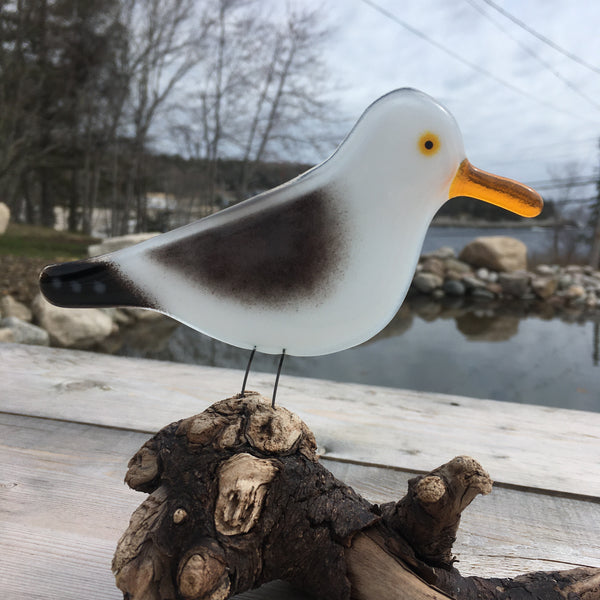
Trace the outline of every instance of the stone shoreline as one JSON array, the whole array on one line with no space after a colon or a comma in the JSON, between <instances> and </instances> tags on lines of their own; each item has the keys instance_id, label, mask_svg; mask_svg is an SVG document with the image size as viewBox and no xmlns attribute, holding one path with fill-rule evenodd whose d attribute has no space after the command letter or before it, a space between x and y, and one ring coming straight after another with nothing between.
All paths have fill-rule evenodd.
<instances>
[{"instance_id":1,"label":"stone shoreline","mask_svg":"<svg viewBox=\"0 0 600 600\"><path fill-rule=\"evenodd\" d=\"M540 264L530 271L523 269L508 271L499 271L489 267L473 265L457 257L451 248L443 248L437 251L421 256L411 287L411 292L430 296L437 300L446 297L468 297L474 300L498 300L541 301L557 309L579 309L593 313L600 311L600 271L587 266L573 265L565 266Z\"/></svg>"},{"instance_id":2,"label":"stone shoreline","mask_svg":"<svg viewBox=\"0 0 600 600\"><path fill-rule=\"evenodd\" d=\"M443 248L421 256L406 301L396 320L399 324L408 310L427 320L474 310L486 311L491 314L511 314L517 318L533 314L546 318L566 318L570 320L600 320L600 271L587 266L538 265L531 270L526 270L526 248L513 238L479 238L465 247L458 257L451 248ZM127 344L137 347L155 347L166 342L179 323L154 311L124 308L94 309L64 309L53 306L38 295L29 307L8 296L0 297L0 341L43 345L114 353Z\"/></svg>"}]
</instances>

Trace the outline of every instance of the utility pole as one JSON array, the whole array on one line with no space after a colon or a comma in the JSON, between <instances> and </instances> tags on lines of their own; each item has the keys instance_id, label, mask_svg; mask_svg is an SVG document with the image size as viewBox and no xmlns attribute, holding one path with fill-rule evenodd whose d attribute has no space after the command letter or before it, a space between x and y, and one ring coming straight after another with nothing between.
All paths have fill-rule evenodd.
<instances>
[{"instance_id":1,"label":"utility pole","mask_svg":"<svg viewBox=\"0 0 600 600\"><path fill-rule=\"evenodd\" d=\"M596 183L597 193L597 197L592 209L591 221L593 233L590 257L590 265L595 269L600 269L600 172ZM600 139L599 141L599 150L600 148Z\"/></svg>"}]
</instances>

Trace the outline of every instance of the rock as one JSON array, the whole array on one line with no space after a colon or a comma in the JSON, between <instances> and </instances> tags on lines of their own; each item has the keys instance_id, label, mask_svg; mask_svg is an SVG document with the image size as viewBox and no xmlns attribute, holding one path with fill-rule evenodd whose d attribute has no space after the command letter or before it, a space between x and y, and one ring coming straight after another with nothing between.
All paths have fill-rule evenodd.
<instances>
[{"instance_id":1,"label":"rock","mask_svg":"<svg viewBox=\"0 0 600 600\"><path fill-rule=\"evenodd\" d=\"M23 321L30 322L32 319L32 314L29 308L9 295L5 295L0 300L0 317L15 317Z\"/></svg>"},{"instance_id":2,"label":"rock","mask_svg":"<svg viewBox=\"0 0 600 600\"><path fill-rule=\"evenodd\" d=\"M0 327L9 329L12 333L14 342L19 343L34 345L48 346L50 342L48 333L43 329L13 316L0 319Z\"/></svg>"},{"instance_id":3,"label":"rock","mask_svg":"<svg viewBox=\"0 0 600 600\"><path fill-rule=\"evenodd\" d=\"M132 234L104 239L100 244L92 245L88 247L88 256L97 256L125 248L159 235L159 232L148 232L144 233Z\"/></svg>"},{"instance_id":4,"label":"rock","mask_svg":"<svg viewBox=\"0 0 600 600\"><path fill-rule=\"evenodd\" d=\"M568 299L568 306L574 308L579 308L577 309L584 307L586 303L586 297L582 295L583 296L578 296Z\"/></svg>"},{"instance_id":5,"label":"rock","mask_svg":"<svg viewBox=\"0 0 600 600\"><path fill-rule=\"evenodd\" d=\"M117 326L107 314L98 309L67 309L54 306L46 301L42 296L38 295L31 306L37 323L49 333L51 345L79 349L87 349L91 348L109 336Z\"/></svg>"},{"instance_id":6,"label":"rock","mask_svg":"<svg viewBox=\"0 0 600 600\"><path fill-rule=\"evenodd\" d=\"M445 275L445 279L448 280L454 280L459 281L463 279L464 275L464 274L454 271L447 271Z\"/></svg>"},{"instance_id":7,"label":"rock","mask_svg":"<svg viewBox=\"0 0 600 600\"><path fill-rule=\"evenodd\" d=\"M5 233L9 223L10 219L10 210L5 203L0 202L0 235Z\"/></svg>"},{"instance_id":8,"label":"rock","mask_svg":"<svg viewBox=\"0 0 600 600\"><path fill-rule=\"evenodd\" d=\"M431 295L433 299L440 300L445 296L445 292L441 288L437 288L435 289L434 289Z\"/></svg>"},{"instance_id":9,"label":"rock","mask_svg":"<svg viewBox=\"0 0 600 600\"><path fill-rule=\"evenodd\" d=\"M502 287L499 283L495 282L491 282L493 283L488 283L485 288L485 289L489 291L496 296L500 296L501 295L503 291Z\"/></svg>"},{"instance_id":10,"label":"rock","mask_svg":"<svg viewBox=\"0 0 600 600\"><path fill-rule=\"evenodd\" d=\"M121 325L128 326L133 324L137 320L134 316L128 313L122 308L109 307L100 309L112 319L116 324Z\"/></svg>"},{"instance_id":11,"label":"rock","mask_svg":"<svg viewBox=\"0 0 600 600\"><path fill-rule=\"evenodd\" d=\"M547 299L554 294L557 288L558 282L556 278L552 277L534 277L531 282L531 286L535 294L539 297L543 299Z\"/></svg>"},{"instance_id":12,"label":"rock","mask_svg":"<svg viewBox=\"0 0 600 600\"><path fill-rule=\"evenodd\" d=\"M569 265L565 267L565 272L571 274L578 274L583 273L583 267L579 265Z\"/></svg>"},{"instance_id":13,"label":"rock","mask_svg":"<svg viewBox=\"0 0 600 600\"><path fill-rule=\"evenodd\" d=\"M586 295L586 290L580 285L571 285L565 292L565 297L570 300L573 300L587 296Z\"/></svg>"},{"instance_id":14,"label":"rock","mask_svg":"<svg viewBox=\"0 0 600 600\"><path fill-rule=\"evenodd\" d=\"M465 285L468 290L472 290L478 288L485 288L485 283L474 276L466 275L461 278L462 283Z\"/></svg>"},{"instance_id":15,"label":"rock","mask_svg":"<svg viewBox=\"0 0 600 600\"><path fill-rule=\"evenodd\" d=\"M476 277L482 280L483 281L488 281L490 273L488 269L481 267L476 272Z\"/></svg>"},{"instance_id":16,"label":"rock","mask_svg":"<svg viewBox=\"0 0 600 600\"><path fill-rule=\"evenodd\" d=\"M14 332L9 328L0 328L0 343L14 343L15 341L14 336Z\"/></svg>"},{"instance_id":17,"label":"rock","mask_svg":"<svg viewBox=\"0 0 600 600\"><path fill-rule=\"evenodd\" d=\"M478 287L471 290L471 294L473 298L485 300L492 300L495 298L495 294L489 290L484 287Z\"/></svg>"},{"instance_id":18,"label":"rock","mask_svg":"<svg viewBox=\"0 0 600 600\"><path fill-rule=\"evenodd\" d=\"M472 272L471 266L462 261L455 258L450 258L444 261L445 265L446 271L459 273L460 274L467 274Z\"/></svg>"},{"instance_id":19,"label":"rock","mask_svg":"<svg viewBox=\"0 0 600 600\"><path fill-rule=\"evenodd\" d=\"M445 270L444 263L441 259L437 258L427 258L421 265L421 272L432 273L442 278L444 277Z\"/></svg>"},{"instance_id":20,"label":"rock","mask_svg":"<svg viewBox=\"0 0 600 600\"><path fill-rule=\"evenodd\" d=\"M126 315L132 318L136 321L143 321L147 322L156 321L160 321L171 318L159 312L152 310L140 308L125 307L121 309Z\"/></svg>"},{"instance_id":21,"label":"rock","mask_svg":"<svg viewBox=\"0 0 600 600\"><path fill-rule=\"evenodd\" d=\"M117 337L119 342L128 347L133 348L138 352L145 354L151 352L158 352L166 346L171 338L174 331L181 326L178 322L161 314L159 320L142 320L136 321L133 325L127 326L121 329ZM108 339L107 344L116 345L117 340Z\"/></svg>"},{"instance_id":22,"label":"rock","mask_svg":"<svg viewBox=\"0 0 600 600\"><path fill-rule=\"evenodd\" d=\"M529 286L530 274L524 271L516 271L508 273L504 272L499 274L499 278L498 282L502 288L502 292L517 298L522 298L529 290Z\"/></svg>"},{"instance_id":23,"label":"rock","mask_svg":"<svg viewBox=\"0 0 600 600\"><path fill-rule=\"evenodd\" d=\"M442 277L439 276L432 273L421 272L416 275L413 280L413 285L420 293L428 294L432 292L437 288L441 288L444 282Z\"/></svg>"},{"instance_id":24,"label":"rock","mask_svg":"<svg viewBox=\"0 0 600 600\"><path fill-rule=\"evenodd\" d=\"M495 271L510 272L518 270L525 270L527 267L527 248L524 243L514 238L503 236L478 237L466 246L459 255L459 259L475 267L484 267Z\"/></svg>"},{"instance_id":25,"label":"rock","mask_svg":"<svg viewBox=\"0 0 600 600\"><path fill-rule=\"evenodd\" d=\"M443 290L447 295L454 296L460 296L464 295L466 291L466 287L463 282L449 279L449 280L445 281L443 286Z\"/></svg>"},{"instance_id":26,"label":"rock","mask_svg":"<svg viewBox=\"0 0 600 600\"><path fill-rule=\"evenodd\" d=\"M559 277L558 282L558 286L557 286L559 290L565 290L569 288L570 286L574 284L574 280L572 276L567 274L563 274Z\"/></svg>"},{"instance_id":27,"label":"rock","mask_svg":"<svg viewBox=\"0 0 600 600\"><path fill-rule=\"evenodd\" d=\"M541 264L536 266L534 270L536 274L543 276L549 277L558 274L559 268L557 265L551 265Z\"/></svg>"},{"instance_id":28,"label":"rock","mask_svg":"<svg viewBox=\"0 0 600 600\"><path fill-rule=\"evenodd\" d=\"M452 258L456 256L454 249L448 246L444 246L434 251L429 253L423 254L422 258L425 260L429 258L435 258L445 260L443 259Z\"/></svg>"},{"instance_id":29,"label":"rock","mask_svg":"<svg viewBox=\"0 0 600 600\"><path fill-rule=\"evenodd\" d=\"M593 277L585 274L582 278L580 283L589 290L600 290L600 281Z\"/></svg>"}]
</instances>

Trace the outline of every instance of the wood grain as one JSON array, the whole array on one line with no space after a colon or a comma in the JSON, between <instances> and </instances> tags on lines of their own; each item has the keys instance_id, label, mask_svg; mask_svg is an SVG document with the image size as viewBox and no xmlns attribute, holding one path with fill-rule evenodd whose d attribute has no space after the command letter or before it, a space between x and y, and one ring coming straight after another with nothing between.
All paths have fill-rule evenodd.
<instances>
[{"instance_id":1,"label":"wood grain","mask_svg":"<svg viewBox=\"0 0 600 600\"><path fill-rule=\"evenodd\" d=\"M459 454L471 455L484 465L496 482L600 498L600 414L353 384L344 384L283 376L277 400L301 417L314 432L323 455L356 463L398 467L408 470L425 471ZM87 423L153 433L169 422L200 412L215 401L228 397L240 386L242 374L237 371L94 354L83 352L0 343L0 375L3 385L0 411ZM267 392L272 389L273 376L253 373L249 388Z\"/></svg>"},{"instance_id":2,"label":"wood grain","mask_svg":"<svg viewBox=\"0 0 600 600\"><path fill-rule=\"evenodd\" d=\"M477 498L463 514L454 551L459 560L457 567L463 575L513 577L526 571L564 569L580 566L600 566L600 502L576 500L552 495L496 487L490 495ZM399 499L406 493L407 482L411 475L390 469L324 461L328 469L337 477L350 485L359 493L373 502L383 503Z\"/></svg>"},{"instance_id":3,"label":"wood grain","mask_svg":"<svg viewBox=\"0 0 600 600\"><path fill-rule=\"evenodd\" d=\"M3 559L0 563L0 590L3 599L40 598L55 600L121 598L110 571L110 562L118 539L127 525L130 513L146 496L128 489L122 482L128 460L147 439L147 434L68 422L5 414L0 416L0 544L3 549ZM506 489L497 489L489 496L477 499L464 515L456 550L461 561L458 566L464 574L512 575L532 569L568 568L580 564L600 567L600 503ZM333 473L371 500L379 502L394 500L403 494L410 474L387 468L377 468L324 460ZM281 582L248 594L243 598L305 598Z\"/></svg>"},{"instance_id":4,"label":"wood grain","mask_svg":"<svg viewBox=\"0 0 600 600\"><path fill-rule=\"evenodd\" d=\"M3 599L40 598L49 599L120 598L109 567L117 540L128 523L130 513L145 497L127 488L122 481L128 460L150 435L168 423L197 413L239 388L241 372L131 359L73 351L0 344L0 493L0 547L4 548L0 567L0 594ZM409 391L282 377L278 399L297 414L315 431L326 466L365 497L377 502L393 501L403 495L411 471L427 471L458 454L470 454L482 462L496 481L532 488L528 491L498 488L489 496L477 499L465 513L455 548L463 574L511 576L530 570L564 569L579 565L600 566L600 414L587 413ZM306 598L283 583L274 583L243 598ZM271 390L273 376L253 373L250 388ZM590 498L561 497L565 492ZM559 495L540 493L536 488L547 489Z\"/></svg>"}]
</instances>

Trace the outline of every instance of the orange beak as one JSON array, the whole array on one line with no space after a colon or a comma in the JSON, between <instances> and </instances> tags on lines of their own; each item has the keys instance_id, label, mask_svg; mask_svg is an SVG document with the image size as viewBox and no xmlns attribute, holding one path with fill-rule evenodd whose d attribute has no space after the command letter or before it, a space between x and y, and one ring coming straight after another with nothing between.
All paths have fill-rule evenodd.
<instances>
[{"instance_id":1,"label":"orange beak","mask_svg":"<svg viewBox=\"0 0 600 600\"><path fill-rule=\"evenodd\" d=\"M540 214L543 207L543 200L539 193L527 186L512 180L491 174L476 168L465 158L460 165L451 184L449 192L449 199L458 196L465 196L475 198L503 208L524 217L534 217Z\"/></svg>"}]
</instances>

